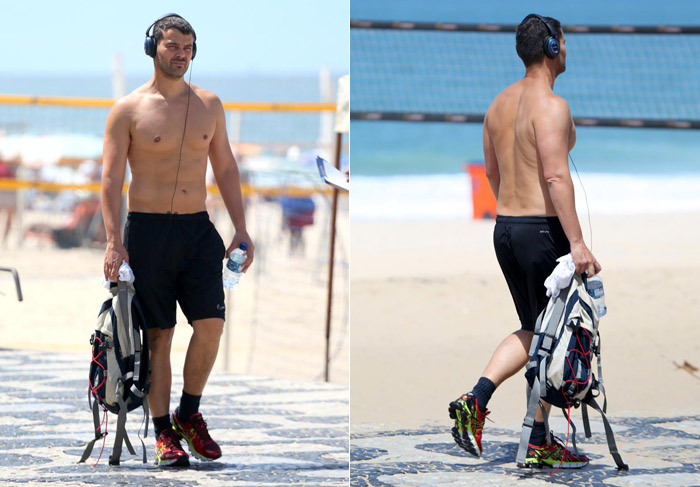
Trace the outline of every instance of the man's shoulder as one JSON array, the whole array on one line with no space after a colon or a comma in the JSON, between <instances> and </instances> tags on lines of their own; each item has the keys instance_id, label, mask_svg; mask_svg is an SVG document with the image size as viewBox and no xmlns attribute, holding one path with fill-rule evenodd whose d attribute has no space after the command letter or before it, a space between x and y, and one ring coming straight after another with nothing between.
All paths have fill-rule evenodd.
<instances>
[{"instance_id":1,"label":"man's shoulder","mask_svg":"<svg viewBox=\"0 0 700 487\"><path fill-rule=\"evenodd\" d=\"M214 93L210 91L200 87L193 84L190 84L193 93L207 105L210 106L214 106L221 105L221 101L219 97Z\"/></svg>"},{"instance_id":2,"label":"man's shoulder","mask_svg":"<svg viewBox=\"0 0 700 487\"><path fill-rule=\"evenodd\" d=\"M561 116L570 117L570 111L568 103L564 98L552 92L548 92L539 97L538 104L541 109L550 116L554 118Z\"/></svg>"},{"instance_id":3,"label":"man's shoulder","mask_svg":"<svg viewBox=\"0 0 700 487\"><path fill-rule=\"evenodd\" d=\"M135 107L136 107L146 98L148 94L144 87L145 86L140 86L128 94L117 99L112 107L112 111L120 113L131 113Z\"/></svg>"}]
</instances>

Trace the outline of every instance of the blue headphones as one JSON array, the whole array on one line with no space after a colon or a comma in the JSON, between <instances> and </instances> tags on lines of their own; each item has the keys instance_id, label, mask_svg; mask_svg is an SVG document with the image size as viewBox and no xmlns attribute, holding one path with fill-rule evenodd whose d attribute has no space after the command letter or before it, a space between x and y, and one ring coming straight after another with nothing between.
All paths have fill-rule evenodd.
<instances>
[{"instance_id":1,"label":"blue headphones","mask_svg":"<svg viewBox=\"0 0 700 487\"><path fill-rule=\"evenodd\" d=\"M154 36L150 33L152 28L154 28L155 24L164 19L171 17L176 17L185 20L184 18L177 14L173 13L169 13L160 17L156 20L147 28L145 41L144 42L144 50L147 55L153 58L156 54L157 42ZM197 49L196 42L196 34L193 28L193 38L192 53L191 60L194 60L196 53Z\"/></svg>"},{"instance_id":2,"label":"blue headphones","mask_svg":"<svg viewBox=\"0 0 700 487\"><path fill-rule=\"evenodd\" d=\"M560 52L560 44L557 38L557 34L550 24L542 16L535 14L529 14L524 20L532 18L536 18L543 22L549 34L544 38L543 45L544 54L548 57L552 59L556 58Z\"/></svg>"}]
</instances>

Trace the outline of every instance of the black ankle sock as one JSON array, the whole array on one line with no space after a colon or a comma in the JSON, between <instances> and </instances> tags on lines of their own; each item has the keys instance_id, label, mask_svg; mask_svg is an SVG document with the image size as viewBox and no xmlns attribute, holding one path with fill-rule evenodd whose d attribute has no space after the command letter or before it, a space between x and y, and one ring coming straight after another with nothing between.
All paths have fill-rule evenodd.
<instances>
[{"instance_id":1,"label":"black ankle sock","mask_svg":"<svg viewBox=\"0 0 700 487\"><path fill-rule=\"evenodd\" d=\"M187 421L191 416L199 411L199 407L201 398L201 395L192 395L184 391L183 388L180 404L177 410L177 416L180 420Z\"/></svg>"},{"instance_id":2,"label":"black ankle sock","mask_svg":"<svg viewBox=\"0 0 700 487\"><path fill-rule=\"evenodd\" d=\"M529 443L536 446L539 446L544 444L546 440L546 434L544 422L535 421L534 424Z\"/></svg>"},{"instance_id":3,"label":"black ankle sock","mask_svg":"<svg viewBox=\"0 0 700 487\"><path fill-rule=\"evenodd\" d=\"M155 437L158 438L161 432L172 427L169 415L158 417L154 417L152 418L155 431Z\"/></svg>"},{"instance_id":4,"label":"black ankle sock","mask_svg":"<svg viewBox=\"0 0 700 487\"><path fill-rule=\"evenodd\" d=\"M475 397L477 401L479 410L482 412L486 412L486 406L492 395L496 389L495 384L489 379L485 377L481 377L473 389L472 393Z\"/></svg>"}]
</instances>

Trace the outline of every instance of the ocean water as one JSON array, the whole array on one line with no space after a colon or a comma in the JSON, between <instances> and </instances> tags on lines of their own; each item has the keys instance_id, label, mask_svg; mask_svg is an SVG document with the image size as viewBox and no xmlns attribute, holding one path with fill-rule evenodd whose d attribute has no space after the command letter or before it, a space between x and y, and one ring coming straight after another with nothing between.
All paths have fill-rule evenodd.
<instances>
[{"instance_id":1,"label":"ocean water","mask_svg":"<svg viewBox=\"0 0 700 487\"><path fill-rule=\"evenodd\" d=\"M514 49L513 34L400 33L352 29L351 38L352 110L394 110L483 112L498 91L521 77L524 71ZM352 121L352 218L450 218L471 216L470 182L463 168L464 163L483 160L480 124ZM589 36L567 35L567 71L557 80L554 90L568 100L574 116L609 116L700 119L700 64L688 61L700 58L700 36ZM624 213L670 211L700 211L700 131L649 129L577 127L577 144L571 153L588 195L592 213ZM351 19L517 23L531 11L556 17L566 24L601 24L686 25L700 22L700 2L667 1L557 2L503 0L499 2L425 2L413 0L377 2L354 0L351 4ZM586 212L582 189L576 180L577 209Z\"/></svg>"}]
</instances>

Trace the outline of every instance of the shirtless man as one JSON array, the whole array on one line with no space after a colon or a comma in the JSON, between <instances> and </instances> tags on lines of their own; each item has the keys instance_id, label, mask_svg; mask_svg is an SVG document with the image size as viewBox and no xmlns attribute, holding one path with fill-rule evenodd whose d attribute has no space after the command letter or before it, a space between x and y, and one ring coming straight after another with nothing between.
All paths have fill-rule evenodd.
<instances>
[{"instance_id":1,"label":"shirtless man","mask_svg":"<svg viewBox=\"0 0 700 487\"><path fill-rule=\"evenodd\" d=\"M492 190L498 201L494 243L497 259L505 277L519 316L521 328L507 337L497 348L473 390L450 403L449 412L455 423L453 435L457 444L476 457L481 455L481 437L489 399L498 386L525 366L537 318L548 302L543 282L555 268L557 258L571 253L577 272L592 275L600 271L601 267L584 242L575 207L574 192L567 157L576 140L575 127L566 101L553 93L553 85L557 76L565 71L566 51L564 34L558 21L550 17L543 18L534 14L526 17L516 29L516 49L526 68L525 77L508 87L495 98L485 116L483 138L486 171ZM574 455L557 442L546 445L542 412L538 409L527 457L525 466L557 465L562 461L562 468L579 468L588 464L588 458L582 455Z\"/></svg>"},{"instance_id":2,"label":"shirtless man","mask_svg":"<svg viewBox=\"0 0 700 487\"><path fill-rule=\"evenodd\" d=\"M188 457L179 441L186 440L193 455L202 460L213 460L221 456L221 449L210 436L198 408L201 396L216 357L225 319L224 295L222 284L222 260L243 242L248 244L244 271L252 264L254 248L246 229L238 169L230 148L225 125L225 114L221 101L212 93L185 82L184 75L196 53L196 35L190 24L178 15L170 14L159 19L147 29L145 49L148 55L154 58L154 76L146 83L115 103L108 116L104 140L102 190L102 207L108 242L104 262L104 276L116 282L121 261L127 261L135 273L135 287L147 320L152 382L148 399L156 433L156 458L159 465L189 465ZM176 300L193 328L184 368L184 386L179 407L170 418L171 369L170 352L176 318ZM205 178L209 158L219 189L236 231L231 244L226 248L205 210L206 189ZM128 215L122 244L119 219L123 184L127 159L132 173L128 194Z\"/></svg>"}]
</instances>

